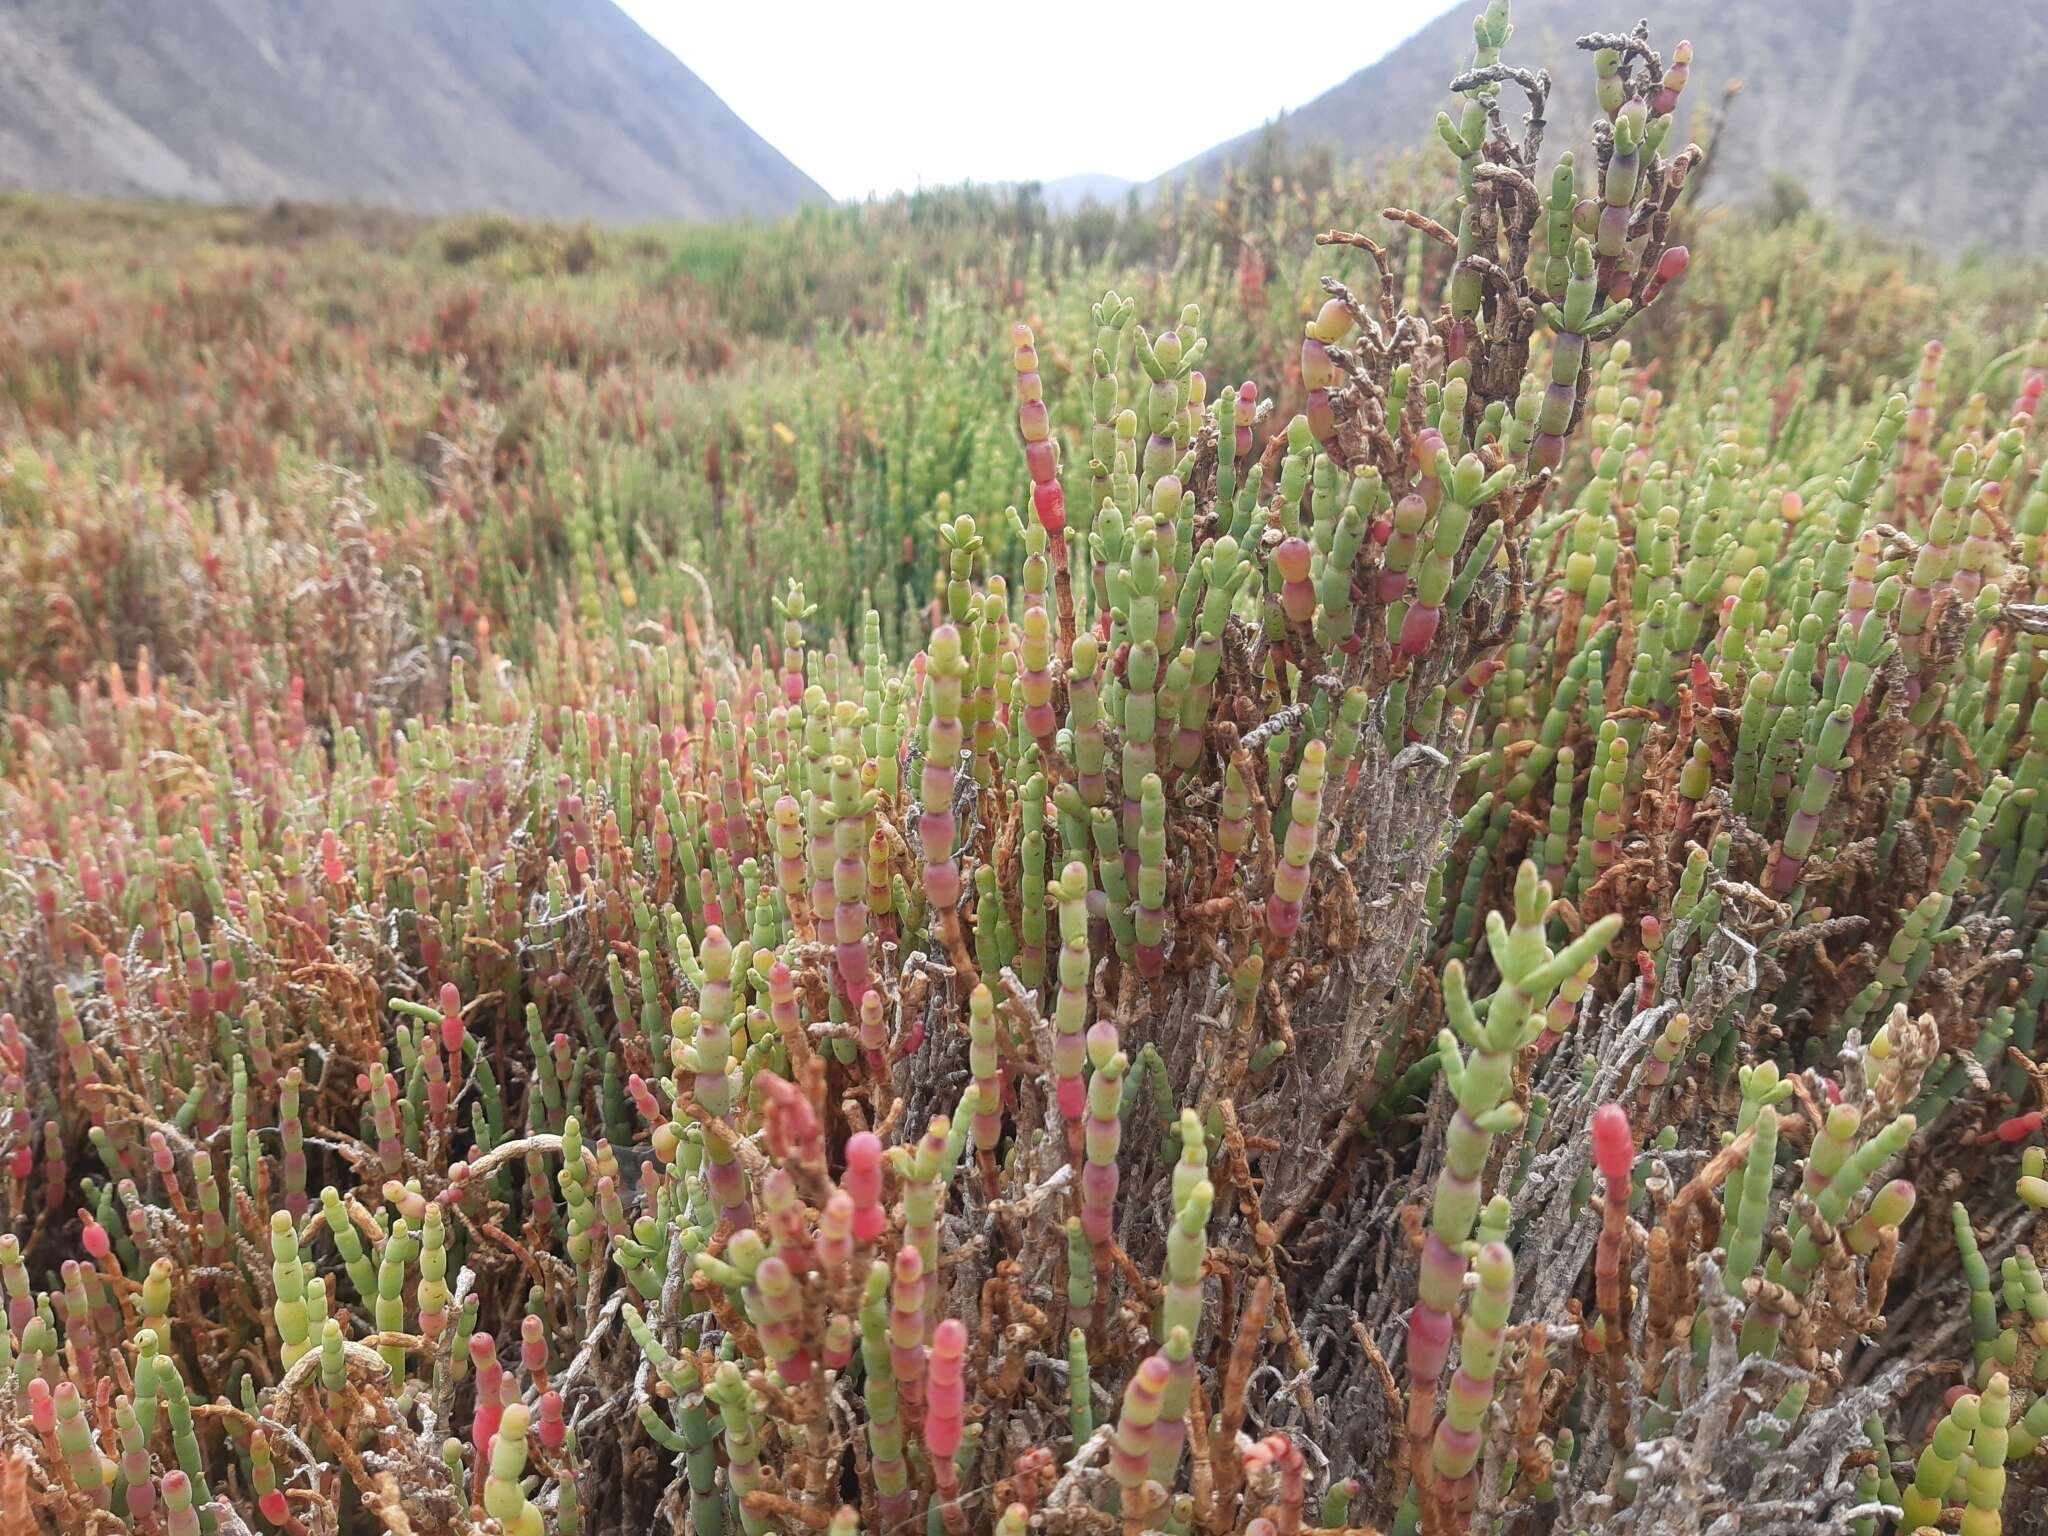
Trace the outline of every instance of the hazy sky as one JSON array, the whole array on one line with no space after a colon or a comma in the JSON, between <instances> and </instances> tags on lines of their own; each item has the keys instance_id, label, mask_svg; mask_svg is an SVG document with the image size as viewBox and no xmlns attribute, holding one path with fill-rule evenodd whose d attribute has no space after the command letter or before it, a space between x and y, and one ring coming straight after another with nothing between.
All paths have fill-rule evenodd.
<instances>
[{"instance_id":1,"label":"hazy sky","mask_svg":"<svg viewBox=\"0 0 2048 1536\"><path fill-rule=\"evenodd\" d=\"M1276 0L855 0L620 0L624 8L726 101L748 124L834 195L843 198L962 181L1048 180L1085 171L1145 180L1316 95L1373 61L1451 6L1448 0L1361 0L1336 8Z\"/></svg>"}]
</instances>

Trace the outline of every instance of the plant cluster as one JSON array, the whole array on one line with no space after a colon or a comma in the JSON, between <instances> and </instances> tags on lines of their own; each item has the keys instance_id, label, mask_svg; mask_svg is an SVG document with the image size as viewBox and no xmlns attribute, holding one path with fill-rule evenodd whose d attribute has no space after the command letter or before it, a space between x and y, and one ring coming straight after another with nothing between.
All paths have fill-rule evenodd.
<instances>
[{"instance_id":1,"label":"plant cluster","mask_svg":"<svg viewBox=\"0 0 2048 1536\"><path fill-rule=\"evenodd\" d=\"M1963 362L1929 343L1894 390L1875 323L1848 360L1825 348L1837 288L1790 289L1732 243L1718 338L1674 318L1699 278L1675 233L1701 152L1676 130L1693 52L1636 31L1584 37L1601 111L1588 141L1544 170L1549 77L1510 64L1507 0L1490 0L1437 135L1454 160L1443 200L1316 238L1349 272L1281 301L1193 234L1233 320L1128 280L1097 298L1046 278L897 307L893 322L733 342L672 282L596 317L513 281L472 305L446 273L352 326L221 272L162 310L133 295L109 341L56 297L5 384L6 731L0 733L0 1536L389 1532L1282 1536L1425 1532L2000 1531L2048 1434L2048 1289L2041 1283L2048 830L2048 331ZM651 318L718 335L715 408L634 359ZM205 467L164 474L182 386L216 410ZM658 517L656 488L680 461L707 500ZM118 477L93 455L97 431L132 432ZM356 468L315 479L309 444ZM962 381L923 391L943 348Z\"/></svg>"}]
</instances>

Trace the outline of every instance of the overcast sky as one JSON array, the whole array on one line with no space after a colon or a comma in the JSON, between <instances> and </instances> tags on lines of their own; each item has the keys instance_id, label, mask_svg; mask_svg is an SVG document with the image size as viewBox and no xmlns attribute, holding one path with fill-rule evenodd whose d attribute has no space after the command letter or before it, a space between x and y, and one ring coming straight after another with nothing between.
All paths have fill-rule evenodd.
<instances>
[{"instance_id":1,"label":"overcast sky","mask_svg":"<svg viewBox=\"0 0 2048 1536\"><path fill-rule=\"evenodd\" d=\"M1359 0L1336 8L1281 0L766 0L620 0L621 5L757 131L837 198L963 181L1050 180L1084 171L1144 180L1310 99L1378 58L1452 5L1443 0Z\"/></svg>"}]
</instances>

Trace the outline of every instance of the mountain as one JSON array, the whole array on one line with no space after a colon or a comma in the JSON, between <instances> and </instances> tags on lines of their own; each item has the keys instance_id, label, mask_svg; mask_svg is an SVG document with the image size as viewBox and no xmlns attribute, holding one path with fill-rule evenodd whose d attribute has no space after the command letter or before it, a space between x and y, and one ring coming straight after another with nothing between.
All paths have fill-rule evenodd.
<instances>
[{"instance_id":1,"label":"mountain","mask_svg":"<svg viewBox=\"0 0 2048 1536\"><path fill-rule=\"evenodd\" d=\"M781 214L825 192L738 118L707 86L607 0L0 0L0 189L231 202L289 199L372 202L432 213L490 209L531 216L620 222Z\"/></svg>"},{"instance_id":2,"label":"mountain","mask_svg":"<svg viewBox=\"0 0 2048 1536\"><path fill-rule=\"evenodd\" d=\"M1780 173L1801 184L1816 205L1850 221L1929 239L2037 251L2048 249L2048 158L2035 153L2040 104L2048 98L2048 7L2003 0L1550 0L1517 0L1507 60L1553 74L1550 147L1584 142L1583 126L1594 114L1590 61L1572 45L1584 31L1625 29L1647 11L1654 43L1666 58L1677 39L1691 37L1697 49L1680 121L1696 133L1730 81L1742 81L1704 189L1711 203L1741 203L1767 191ZM1476 0L1465 0L1379 60L1271 126L1293 144L1328 144L1359 160L1375 158L1422 143L1437 110L1451 104L1444 85L1470 62ZM1225 164L1247 156L1263 128L1223 144L1168 174L1211 186ZM1519 125L1519 96L1509 124Z\"/></svg>"},{"instance_id":3,"label":"mountain","mask_svg":"<svg viewBox=\"0 0 2048 1536\"><path fill-rule=\"evenodd\" d=\"M1124 178L1101 173L1082 173L1049 180L1041 184L1041 193L1048 208L1059 213L1072 212L1090 201L1108 208L1120 208L1134 183Z\"/></svg>"}]
</instances>

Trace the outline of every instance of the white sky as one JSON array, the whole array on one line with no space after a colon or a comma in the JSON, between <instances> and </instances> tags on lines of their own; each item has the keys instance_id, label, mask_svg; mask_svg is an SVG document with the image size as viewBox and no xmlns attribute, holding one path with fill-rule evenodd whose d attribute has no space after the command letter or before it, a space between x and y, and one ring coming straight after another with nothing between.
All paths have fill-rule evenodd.
<instances>
[{"instance_id":1,"label":"white sky","mask_svg":"<svg viewBox=\"0 0 2048 1536\"><path fill-rule=\"evenodd\" d=\"M1049 180L1084 172L1148 179L1313 97L1374 61L1447 9L1453 0L1357 0L1340 7L1286 0L784 0L619 0L623 7L761 135L838 198L963 181Z\"/></svg>"}]
</instances>

